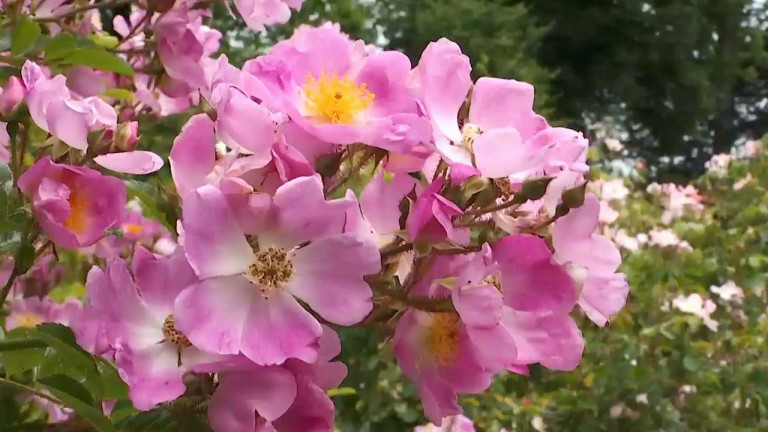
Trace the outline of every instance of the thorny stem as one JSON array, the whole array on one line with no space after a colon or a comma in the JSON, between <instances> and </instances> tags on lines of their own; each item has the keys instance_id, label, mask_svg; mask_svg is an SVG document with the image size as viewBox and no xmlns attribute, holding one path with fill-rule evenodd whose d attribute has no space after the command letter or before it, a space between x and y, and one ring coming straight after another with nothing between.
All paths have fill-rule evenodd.
<instances>
[{"instance_id":1,"label":"thorny stem","mask_svg":"<svg viewBox=\"0 0 768 432\"><path fill-rule=\"evenodd\" d=\"M400 245L390 247L388 246L381 250L381 256L382 260L399 254L405 252L412 250L414 246L411 242Z\"/></svg>"},{"instance_id":2,"label":"thorny stem","mask_svg":"<svg viewBox=\"0 0 768 432\"><path fill-rule=\"evenodd\" d=\"M375 150L365 150L359 160L355 165L354 161L354 157L350 156L351 161L351 165L348 170L346 174L341 177L338 181L327 190L326 194L330 194L334 192L347 183L351 178L351 177L359 172L371 158L375 156Z\"/></svg>"},{"instance_id":3,"label":"thorny stem","mask_svg":"<svg viewBox=\"0 0 768 432\"><path fill-rule=\"evenodd\" d=\"M510 199L510 200L504 203L499 204L488 207L467 211L456 217L469 216L478 216L506 209L515 206L519 206L521 203L517 203Z\"/></svg>"}]
</instances>

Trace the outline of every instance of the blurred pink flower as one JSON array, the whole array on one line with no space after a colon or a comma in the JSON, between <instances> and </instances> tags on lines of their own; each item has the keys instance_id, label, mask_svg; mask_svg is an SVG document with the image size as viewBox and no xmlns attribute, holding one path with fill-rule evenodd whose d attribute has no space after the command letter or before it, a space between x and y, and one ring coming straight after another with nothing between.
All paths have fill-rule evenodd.
<instances>
[{"instance_id":1,"label":"blurred pink flower","mask_svg":"<svg viewBox=\"0 0 768 432\"><path fill-rule=\"evenodd\" d=\"M704 325L713 331L717 331L719 323L715 320L711 318L711 314L715 312L717 308L716 304L711 299L704 299L701 295L694 293L688 296L680 295L676 297L672 300L672 306L682 312L694 315L702 319Z\"/></svg>"},{"instance_id":2,"label":"blurred pink flower","mask_svg":"<svg viewBox=\"0 0 768 432\"><path fill-rule=\"evenodd\" d=\"M742 288L737 285L734 281L729 280L721 286L711 286L710 291L719 296L723 300L727 302L733 302L738 304L742 303L744 296L744 292Z\"/></svg>"}]
</instances>

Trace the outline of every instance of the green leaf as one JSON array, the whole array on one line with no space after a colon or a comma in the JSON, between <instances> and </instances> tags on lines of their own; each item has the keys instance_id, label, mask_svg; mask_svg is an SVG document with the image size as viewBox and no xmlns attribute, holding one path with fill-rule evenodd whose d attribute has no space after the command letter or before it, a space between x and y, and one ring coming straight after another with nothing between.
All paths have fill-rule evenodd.
<instances>
[{"instance_id":1,"label":"green leaf","mask_svg":"<svg viewBox=\"0 0 768 432\"><path fill-rule=\"evenodd\" d=\"M31 48L42 34L40 25L35 21L25 15L21 15L17 21L11 36L11 53L15 55L19 55L25 52Z\"/></svg>"},{"instance_id":2,"label":"green leaf","mask_svg":"<svg viewBox=\"0 0 768 432\"><path fill-rule=\"evenodd\" d=\"M52 395L61 401L64 405L73 409L77 415L89 422L98 432L117 432L117 430L103 414L100 407L94 406L95 401L90 396L85 388L72 378L61 375L40 379L39 383L43 385Z\"/></svg>"},{"instance_id":3,"label":"green leaf","mask_svg":"<svg viewBox=\"0 0 768 432\"><path fill-rule=\"evenodd\" d=\"M100 34L94 34L90 36L90 39L97 45L107 49L113 49L120 45L120 41L117 37L104 33Z\"/></svg>"},{"instance_id":4,"label":"green leaf","mask_svg":"<svg viewBox=\"0 0 768 432\"><path fill-rule=\"evenodd\" d=\"M156 188L146 183L132 180L125 181L129 198L136 198L140 201L143 213L146 217L157 221L161 223L173 233L175 230L164 212L158 206L159 200L157 197L159 193Z\"/></svg>"},{"instance_id":5,"label":"green leaf","mask_svg":"<svg viewBox=\"0 0 768 432\"><path fill-rule=\"evenodd\" d=\"M84 386L74 379L65 375L58 374L38 379L37 382L47 387L52 387L65 392L74 397L92 406L97 406L96 402L88 390Z\"/></svg>"},{"instance_id":6,"label":"green leaf","mask_svg":"<svg viewBox=\"0 0 768 432\"><path fill-rule=\"evenodd\" d=\"M68 52L59 60L62 64L86 66L91 67L95 69L115 72L123 75L127 75L131 76L135 73L132 67L124 60L114 54L107 51L101 48L93 47L95 48L76 48Z\"/></svg>"},{"instance_id":7,"label":"green leaf","mask_svg":"<svg viewBox=\"0 0 768 432\"><path fill-rule=\"evenodd\" d=\"M133 93L128 90L119 88L113 88L105 91L101 96L111 98L122 100L132 101L135 97Z\"/></svg>"},{"instance_id":8,"label":"green leaf","mask_svg":"<svg viewBox=\"0 0 768 432\"><path fill-rule=\"evenodd\" d=\"M46 351L45 347L31 347L33 339L29 336L29 329L21 328L17 328L7 333L4 338L0 343L0 359L5 370L6 375L11 376L16 376L24 372L35 368L41 364L45 359ZM34 339L37 343L41 343L40 339Z\"/></svg>"},{"instance_id":9,"label":"green leaf","mask_svg":"<svg viewBox=\"0 0 768 432\"><path fill-rule=\"evenodd\" d=\"M358 394L354 388L348 387L342 387L344 388L339 388L327 390L326 393L329 397L342 396L346 396Z\"/></svg>"},{"instance_id":10,"label":"green leaf","mask_svg":"<svg viewBox=\"0 0 768 432\"><path fill-rule=\"evenodd\" d=\"M117 399L126 398L128 395L128 388L127 386L120 377L116 368L107 360L99 356L96 360L97 366L102 378L103 388L103 399Z\"/></svg>"},{"instance_id":11,"label":"green leaf","mask_svg":"<svg viewBox=\"0 0 768 432\"><path fill-rule=\"evenodd\" d=\"M168 411L161 409L154 409L154 410L138 413L132 416L121 420L116 423L116 427L121 431L130 432L156 432L171 431L175 432L180 429L173 417Z\"/></svg>"},{"instance_id":12,"label":"green leaf","mask_svg":"<svg viewBox=\"0 0 768 432\"><path fill-rule=\"evenodd\" d=\"M49 323L44 323L29 332L34 336L38 337L50 346L62 357L62 361L67 365L73 367L83 378L83 383L97 399L101 400L103 391L101 377L93 357L76 343L75 336L69 328L59 324Z\"/></svg>"}]
</instances>

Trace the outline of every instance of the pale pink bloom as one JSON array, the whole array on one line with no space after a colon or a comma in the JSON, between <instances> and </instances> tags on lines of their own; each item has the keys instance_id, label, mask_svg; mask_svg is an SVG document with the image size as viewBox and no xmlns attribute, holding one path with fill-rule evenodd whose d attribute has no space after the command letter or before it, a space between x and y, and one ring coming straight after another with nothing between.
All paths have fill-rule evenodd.
<instances>
[{"instance_id":1,"label":"pale pink bloom","mask_svg":"<svg viewBox=\"0 0 768 432\"><path fill-rule=\"evenodd\" d=\"M661 187L663 195L662 200L665 209L661 217L662 223L669 224L674 220L683 217L688 212L696 214L700 213L705 207L702 203L703 199L698 190L693 185L688 185L684 187L673 184L663 184Z\"/></svg>"},{"instance_id":2,"label":"pale pink bloom","mask_svg":"<svg viewBox=\"0 0 768 432\"><path fill-rule=\"evenodd\" d=\"M253 30L261 32L266 31L266 26L272 26L286 23L289 19L291 14L291 9L299 11L304 0L234 0L235 6L245 21L247 26Z\"/></svg>"},{"instance_id":3,"label":"pale pink bloom","mask_svg":"<svg viewBox=\"0 0 768 432\"><path fill-rule=\"evenodd\" d=\"M27 60L22 69L22 75L27 94L26 99L30 114L34 122L42 129L50 133L71 147L80 150L85 150L88 146L88 133L93 130L104 129L115 129L117 122L117 115L112 107L98 97L90 97L83 99L75 98L66 85L66 78L61 74L48 79L39 65Z\"/></svg>"},{"instance_id":4,"label":"pale pink bloom","mask_svg":"<svg viewBox=\"0 0 768 432\"><path fill-rule=\"evenodd\" d=\"M126 200L126 190L122 181L116 178L103 175L92 169L53 163L49 156L39 160L19 178L18 185L22 192L31 199L35 215L45 234L55 243L66 248L74 248L92 245L104 236L104 231L115 226L123 213Z\"/></svg>"},{"instance_id":5,"label":"pale pink bloom","mask_svg":"<svg viewBox=\"0 0 768 432\"><path fill-rule=\"evenodd\" d=\"M608 202L600 200L600 207L599 222L603 224L611 224L617 220L620 216L619 212L613 209Z\"/></svg>"},{"instance_id":6,"label":"pale pink bloom","mask_svg":"<svg viewBox=\"0 0 768 432\"><path fill-rule=\"evenodd\" d=\"M736 192L742 189L747 185L753 181L753 178L750 172L745 177L738 181L734 184L733 188Z\"/></svg>"},{"instance_id":7,"label":"pale pink bloom","mask_svg":"<svg viewBox=\"0 0 768 432\"><path fill-rule=\"evenodd\" d=\"M691 251L692 249L691 245L686 241L680 239L674 231L670 229L662 229L656 228L648 233L649 237L648 244L652 246L656 246L664 248L676 248L682 251Z\"/></svg>"},{"instance_id":8,"label":"pale pink bloom","mask_svg":"<svg viewBox=\"0 0 768 432\"><path fill-rule=\"evenodd\" d=\"M16 297L11 300L11 313L6 317L5 326L6 330L11 330L17 328L33 328L39 324L52 322L53 323L67 324L78 315L82 305L79 300L71 299L64 303L58 303L54 302L48 298L32 297Z\"/></svg>"},{"instance_id":9,"label":"pale pink bloom","mask_svg":"<svg viewBox=\"0 0 768 432\"><path fill-rule=\"evenodd\" d=\"M614 235L612 239L617 245L630 251L637 251L644 244L638 236L632 236L628 235L624 229L619 229Z\"/></svg>"},{"instance_id":10,"label":"pale pink bloom","mask_svg":"<svg viewBox=\"0 0 768 432\"><path fill-rule=\"evenodd\" d=\"M643 393L636 395L635 399L638 404L647 405L649 404L648 397L647 393Z\"/></svg>"},{"instance_id":11,"label":"pale pink bloom","mask_svg":"<svg viewBox=\"0 0 768 432\"><path fill-rule=\"evenodd\" d=\"M735 282L730 280L721 286L711 286L709 290L718 295L721 299L727 302L733 302L738 304L742 303L744 297L744 293L742 288L738 286Z\"/></svg>"},{"instance_id":12,"label":"pale pink bloom","mask_svg":"<svg viewBox=\"0 0 768 432\"><path fill-rule=\"evenodd\" d=\"M744 145L744 153L747 158L752 158L759 155L762 151L762 144L760 141L752 140L748 140Z\"/></svg>"},{"instance_id":13,"label":"pale pink bloom","mask_svg":"<svg viewBox=\"0 0 768 432\"><path fill-rule=\"evenodd\" d=\"M455 415L457 416L447 417L442 420L442 426L436 426L432 423L422 426L417 426L413 432L475 432L475 428L472 420L462 415Z\"/></svg>"},{"instance_id":14,"label":"pale pink bloom","mask_svg":"<svg viewBox=\"0 0 768 432\"><path fill-rule=\"evenodd\" d=\"M609 150L614 152L618 152L624 149L624 145L618 140L613 138L607 138L604 142L606 146Z\"/></svg>"},{"instance_id":15,"label":"pale pink bloom","mask_svg":"<svg viewBox=\"0 0 768 432\"><path fill-rule=\"evenodd\" d=\"M655 182L651 182L646 188L646 192L652 195L659 195L662 193L663 189L661 185Z\"/></svg>"},{"instance_id":16,"label":"pale pink bloom","mask_svg":"<svg viewBox=\"0 0 768 432\"><path fill-rule=\"evenodd\" d=\"M589 188L593 191L602 199L608 201L616 200L617 201L623 201L629 194L629 190L621 179L606 180L601 179L593 181L589 183Z\"/></svg>"},{"instance_id":17,"label":"pale pink bloom","mask_svg":"<svg viewBox=\"0 0 768 432\"><path fill-rule=\"evenodd\" d=\"M24 99L26 95L26 88L22 80L19 77L13 76L8 79L8 82L5 87L0 92L0 114L7 116L11 114L19 105Z\"/></svg>"},{"instance_id":18,"label":"pale pink bloom","mask_svg":"<svg viewBox=\"0 0 768 432\"><path fill-rule=\"evenodd\" d=\"M705 163L705 166L709 172L711 172L717 175L724 175L727 171L733 158L730 154L716 154L718 155L713 155L711 159Z\"/></svg>"},{"instance_id":19,"label":"pale pink bloom","mask_svg":"<svg viewBox=\"0 0 768 432\"><path fill-rule=\"evenodd\" d=\"M704 325L713 331L717 331L719 323L715 320L711 318L711 314L715 312L717 308L716 304L711 299L705 299L700 295L695 293L688 296L680 295L676 297L672 300L672 306L682 312L694 315L702 319Z\"/></svg>"}]
</instances>

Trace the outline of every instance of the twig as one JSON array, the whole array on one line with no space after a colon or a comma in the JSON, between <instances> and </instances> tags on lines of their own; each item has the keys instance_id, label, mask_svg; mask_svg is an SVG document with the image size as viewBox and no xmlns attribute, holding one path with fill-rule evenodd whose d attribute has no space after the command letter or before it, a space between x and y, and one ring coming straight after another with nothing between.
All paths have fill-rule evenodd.
<instances>
[{"instance_id":1,"label":"twig","mask_svg":"<svg viewBox=\"0 0 768 432\"><path fill-rule=\"evenodd\" d=\"M382 260L398 254L412 250L414 246L411 242L397 246L391 247L387 247L381 250L381 254Z\"/></svg>"},{"instance_id":2,"label":"twig","mask_svg":"<svg viewBox=\"0 0 768 432\"><path fill-rule=\"evenodd\" d=\"M57 16L36 18L36 21L44 23L47 22L54 22L74 16L82 12L94 9L109 8L115 8L139 2L136 0L114 0L106 2L97 3L76 8Z\"/></svg>"},{"instance_id":3,"label":"twig","mask_svg":"<svg viewBox=\"0 0 768 432\"><path fill-rule=\"evenodd\" d=\"M4 384L33 394L39 397L43 398L52 402L59 405L63 405L62 402L52 396L33 388L23 384L3 378L0 378L0 384Z\"/></svg>"},{"instance_id":4,"label":"twig","mask_svg":"<svg viewBox=\"0 0 768 432\"><path fill-rule=\"evenodd\" d=\"M506 209L515 206L519 206L521 203L515 203L513 199L504 203L499 204L488 207L478 209L465 212L461 215L456 216L458 217L467 216L478 216Z\"/></svg>"}]
</instances>

